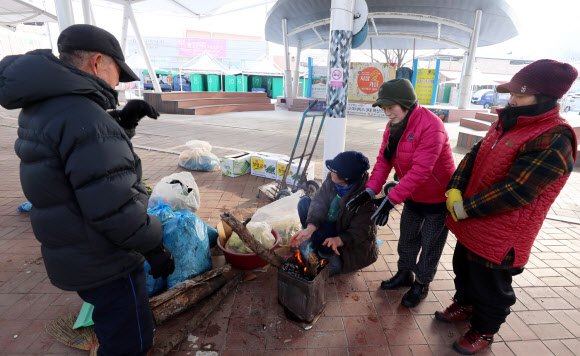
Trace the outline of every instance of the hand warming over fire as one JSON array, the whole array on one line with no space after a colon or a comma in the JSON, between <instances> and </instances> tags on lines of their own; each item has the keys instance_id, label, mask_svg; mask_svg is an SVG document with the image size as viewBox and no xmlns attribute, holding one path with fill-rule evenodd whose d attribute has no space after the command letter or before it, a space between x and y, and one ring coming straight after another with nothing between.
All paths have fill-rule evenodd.
<instances>
[{"instance_id":1,"label":"hand warming over fire","mask_svg":"<svg viewBox=\"0 0 580 356\"><path fill-rule=\"evenodd\" d=\"M336 236L338 237L326 238L322 245L325 246L332 248L333 251L338 255L340 255L339 251L338 253L338 248L344 246L344 244L340 237Z\"/></svg>"},{"instance_id":2,"label":"hand warming over fire","mask_svg":"<svg viewBox=\"0 0 580 356\"><path fill-rule=\"evenodd\" d=\"M299 247L302 242L309 240L316 229L317 229L315 225L311 224L309 224L306 229L304 229L298 232L291 237L289 244L293 247Z\"/></svg>"}]
</instances>

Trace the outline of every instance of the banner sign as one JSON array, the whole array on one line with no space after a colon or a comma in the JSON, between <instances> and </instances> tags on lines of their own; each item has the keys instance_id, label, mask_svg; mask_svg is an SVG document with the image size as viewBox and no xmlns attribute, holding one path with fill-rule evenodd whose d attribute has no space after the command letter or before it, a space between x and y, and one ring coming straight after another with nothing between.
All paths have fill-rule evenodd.
<instances>
[{"instance_id":1,"label":"banner sign","mask_svg":"<svg viewBox=\"0 0 580 356\"><path fill-rule=\"evenodd\" d=\"M415 90L419 103L423 105L430 105L432 100L436 70L434 69L418 69L417 72L415 87Z\"/></svg>"},{"instance_id":2,"label":"banner sign","mask_svg":"<svg viewBox=\"0 0 580 356\"><path fill-rule=\"evenodd\" d=\"M396 71L394 67L386 63L367 63L353 62L350 67L349 90L348 100L361 101L376 101L378 90L383 83L396 77Z\"/></svg>"},{"instance_id":3,"label":"banner sign","mask_svg":"<svg viewBox=\"0 0 580 356\"><path fill-rule=\"evenodd\" d=\"M190 56L194 57L202 54L205 52L214 57L226 57L226 41L224 40L193 39L179 39L178 42L179 55L186 56Z\"/></svg>"},{"instance_id":4,"label":"banner sign","mask_svg":"<svg viewBox=\"0 0 580 356\"><path fill-rule=\"evenodd\" d=\"M347 114L359 115L374 116L381 116L385 117L384 111L379 107L372 107L372 104L358 103L351 103L349 102L347 106Z\"/></svg>"},{"instance_id":5,"label":"banner sign","mask_svg":"<svg viewBox=\"0 0 580 356\"><path fill-rule=\"evenodd\" d=\"M326 99L327 73L329 67L323 66L312 66L312 85L311 98Z\"/></svg>"}]
</instances>

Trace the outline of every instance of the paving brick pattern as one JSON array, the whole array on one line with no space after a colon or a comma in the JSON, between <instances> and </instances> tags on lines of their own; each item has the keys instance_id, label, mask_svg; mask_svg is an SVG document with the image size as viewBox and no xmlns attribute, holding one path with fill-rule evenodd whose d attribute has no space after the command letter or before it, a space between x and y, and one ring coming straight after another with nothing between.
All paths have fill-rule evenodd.
<instances>
[{"instance_id":1,"label":"paving brick pattern","mask_svg":"<svg viewBox=\"0 0 580 356\"><path fill-rule=\"evenodd\" d=\"M379 239L385 242L380 248L381 255L376 263L360 271L331 278L328 285L328 301L324 314L312 330L306 331L284 318L282 308L277 304L276 271L256 272L257 278L239 286L207 321L173 351L173 355L387 355L454 355L451 345L467 327L467 323L445 324L433 320L433 312L449 304L454 291L451 261L456 239L451 235L444 249L439 268L427 299L411 311L399 304L405 290L384 291L379 288L380 282L396 273L397 250L401 207L391 215L388 225L379 229ZM480 355L580 355L580 215L580 175L576 169L551 211L533 247L532 255L524 273L513 279L518 300L492 347ZM44 332L45 325L60 315L78 311L82 302L76 294L62 291L52 286L47 278L38 243L34 237L27 214L16 212L17 206L26 201L19 184L18 160L13 151L18 112L0 110L0 170L2 174L0 189L0 354L32 355L36 354L69 355L85 353L57 343ZM144 120L138 128L138 134L133 140L139 154L143 161L145 180L152 186L164 176L183 170L177 166L177 155L166 151L180 151L186 141L193 139L207 140L214 146L213 152L220 156L245 150L290 153L301 117L300 113L279 110L265 113L254 112L225 114L203 117L164 115L157 121ZM249 215L265 202L256 199L257 188L268 180L247 175L236 178L225 177L218 172L193 172L202 197L202 205L197 214L211 225L216 225L222 210L241 208ZM348 121L346 149L361 150L374 162L386 119L351 116ZM191 314L185 314L157 328L156 337L161 338L180 328ZM317 178L321 178L324 136L315 152ZM447 124L454 146L457 139L457 123ZM457 163L467 151L457 147L454 152Z\"/></svg>"}]
</instances>

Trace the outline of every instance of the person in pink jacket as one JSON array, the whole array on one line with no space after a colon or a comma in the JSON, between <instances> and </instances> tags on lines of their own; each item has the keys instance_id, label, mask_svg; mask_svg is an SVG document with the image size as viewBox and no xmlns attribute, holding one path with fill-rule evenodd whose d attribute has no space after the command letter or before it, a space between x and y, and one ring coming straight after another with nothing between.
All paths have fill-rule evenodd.
<instances>
[{"instance_id":1,"label":"person in pink jacket","mask_svg":"<svg viewBox=\"0 0 580 356\"><path fill-rule=\"evenodd\" d=\"M347 205L347 209L356 210L365 204L370 203L376 194L380 193L393 167L400 180L382 201L380 207L371 218L380 226L384 226L387 222L390 210L397 204L405 203L403 208L400 229L400 237L397 250L399 255L397 274L381 283L382 289L393 289L405 286L411 287L402 299L402 305L411 308L416 306L428 295L429 283L433 280L448 233L445 221L448 214L446 207L446 186L455 170L455 166L447 133L441 120L431 112L419 104L411 83L405 79L394 79L382 84L373 107L380 106L389 120L383 136L383 140L373 171L364 191L351 199Z\"/></svg>"}]
</instances>

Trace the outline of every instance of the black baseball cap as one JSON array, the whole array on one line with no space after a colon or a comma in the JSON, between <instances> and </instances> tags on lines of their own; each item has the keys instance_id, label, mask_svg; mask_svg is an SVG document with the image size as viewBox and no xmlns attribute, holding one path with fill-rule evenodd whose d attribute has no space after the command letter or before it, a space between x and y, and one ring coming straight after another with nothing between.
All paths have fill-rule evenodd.
<instances>
[{"instance_id":1,"label":"black baseball cap","mask_svg":"<svg viewBox=\"0 0 580 356\"><path fill-rule=\"evenodd\" d=\"M333 159L325 161L326 167L332 172L337 173L340 177L347 178L352 181L355 181L362 177L365 172L370 168L369 160L365 155L357 151L346 151L341 153L340 153Z\"/></svg>"},{"instance_id":2,"label":"black baseball cap","mask_svg":"<svg viewBox=\"0 0 580 356\"><path fill-rule=\"evenodd\" d=\"M81 50L85 51L98 52L112 57L119 66L120 70L119 82L130 82L140 80L138 76L133 72L125 62L124 56L118 40L112 34L105 30L95 26L86 24L78 24L70 26L61 32L57 43L59 52L68 52L76 50Z\"/></svg>"}]
</instances>

